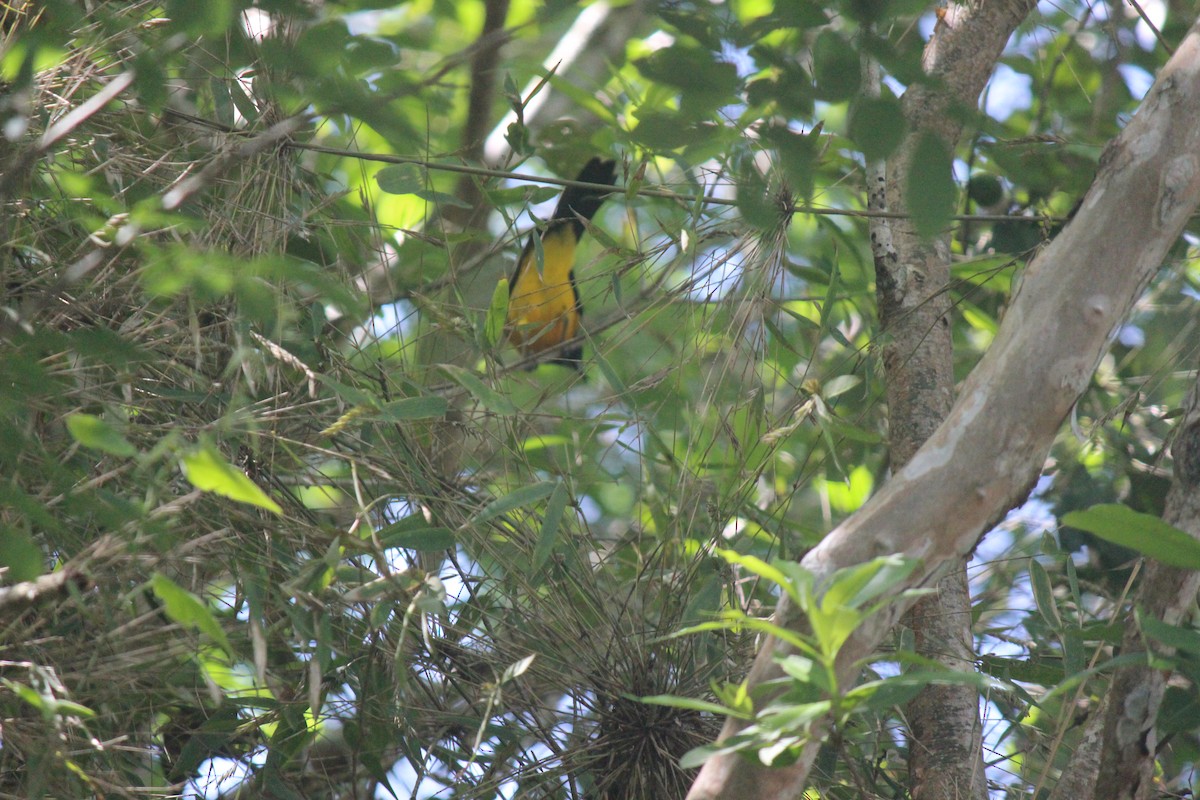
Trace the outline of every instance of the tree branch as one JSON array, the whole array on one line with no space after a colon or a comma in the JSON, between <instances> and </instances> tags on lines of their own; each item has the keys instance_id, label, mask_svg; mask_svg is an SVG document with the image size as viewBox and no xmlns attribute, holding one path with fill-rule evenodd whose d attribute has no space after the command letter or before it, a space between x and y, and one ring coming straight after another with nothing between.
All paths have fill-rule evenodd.
<instances>
[{"instance_id":1,"label":"tree branch","mask_svg":"<svg viewBox=\"0 0 1200 800\"><path fill-rule=\"evenodd\" d=\"M920 237L909 219L872 218L869 227L875 262L877 298L887 387L890 455L895 468L907 462L947 416L953 400L954 380L950 317L950 232L929 240ZM968 114L952 111L974 109L1011 34L1036 4L1030 0L995 0L974 5L952 4L941 13L923 56L930 82L914 84L902 97L902 106L911 131L884 169L868 175L870 209L907 212L906 192L913 179L913 161L920 138L932 132L952 151L957 146ZM981 748L982 738L977 689L967 684L927 685L905 708L909 735L909 779L914 800L985 800L987 793ZM902 622L913 631L915 652L952 670L972 670L975 656L970 625L970 596L964 560L940 581L936 593L919 601Z\"/></svg>"},{"instance_id":2,"label":"tree branch","mask_svg":"<svg viewBox=\"0 0 1200 800\"><path fill-rule=\"evenodd\" d=\"M838 569L893 552L921 560L923 565L896 591L929 584L970 551L989 526L1028 495L1063 420L1086 387L1114 329L1151 278L1200 200L1200 26L1193 28L1159 76L1139 111L1101 157L1098 174L1074 219L1032 263L990 350L966 381L949 417L900 472L860 511L829 534L802 562L821 581ZM737 756L714 757L707 762L689 793L690 799L747 797L792 798L803 790L816 749L810 746L792 766L773 771ZM838 682L849 684L857 672L856 661L870 653L907 605L899 601L865 623L847 642L838 657ZM783 675L774 658L787 649L776 640L766 641L748 678L752 689ZM806 623L785 600L776 610L777 623L803 632Z\"/></svg>"}]
</instances>

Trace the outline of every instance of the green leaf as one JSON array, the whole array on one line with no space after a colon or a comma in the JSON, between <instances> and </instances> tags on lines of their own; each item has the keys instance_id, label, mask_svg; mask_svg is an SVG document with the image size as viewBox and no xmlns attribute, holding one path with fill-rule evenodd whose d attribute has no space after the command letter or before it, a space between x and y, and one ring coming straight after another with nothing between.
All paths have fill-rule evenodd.
<instances>
[{"instance_id":1,"label":"green leaf","mask_svg":"<svg viewBox=\"0 0 1200 800\"><path fill-rule=\"evenodd\" d=\"M517 413L517 407L505 396L485 385L481 379L471 372L457 365L445 364L439 364L439 368L451 379L458 384L489 410L499 415L513 415ZM534 237L535 243L540 240Z\"/></svg>"},{"instance_id":2,"label":"green leaf","mask_svg":"<svg viewBox=\"0 0 1200 800\"><path fill-rule=\"evenodd\" d=\"M669 695L640 696L638 700L643 703L708 713L725 716L732 716L742 719L748 719L752 717L736 710L717 703L702 700L694 698Z\"/></svg>"},{"instance_id":3,"label":"green leaf","mask_svg":"<svg viewBox=\"0 0 1200 800\"><path fill-rule=\"evenodd\" d=\"M543 481L531 485L522 487L490 502L472 518L471 522L475 524L481 524L518 508L530 505L542 499L551 495L559 484L551 481Z\"/></svg>"},{"instance_id":4,"label":"green leaf","mask_svg":"<svg viewBox=\"0 0 1200 800\"><path fill-rule=\"evenodd\" d=\"M211 446L204 445L180 457L189 482L198 489L262 508L281 515L283 509L243 472L221 458Z\"/></svg>"},{"instance_id":5,"label":"green leaf","mask_svg":"<svg viewBox=\"0 0 1200 800\"><path fill-rule=\"evenodd\" d=\"M432 395L426 396L407 398L386 403L377 411L380 418L397 422L420 419L440 418L445 416L449 406L448 401L442 397Z\"/></svg>"},{"instance_id":6,"label":"green leaf","mask_svg":"<svg viewBox=\"0 0 1200 800\"><path fill-rule=\"evenodd\" d=\"M857 144L867 161L885 158L895 151L902 141L907 131L907 121L904 117L898 100L890 96L875 98L861 98L854 103L848 125L849 136Z\"/></svg>"},{"instance_id":7,"label":"green leaf","mask_svg":"<svg viewBox=\"0 0 1200 800\"><path fill-rule=\"evenodd\" d=\"M818 99L836 102L847 100L857 92L861 81L861 70L860 57L851 43L832 30L826 30L818 36L813 48L813 69Z\"/></svg>"},{"instance_id":8,"label":"green leaf","mask_svg":"<svg viewBox=\"0 0 1200 800\"><path fill-rule=\"evenodd\" d=\"M1044 567L1034 558L1030 562L1029 571L1035 603L1041 615L1052 631L1059 632L1063 631L1063 623L1057 608L1050 579Z\"/></svg>"},{"instance_id":9,"label":"green leaf","mask_svg":"<svg viewBox=\"0 0 1200 800\"><path fill-rule=\"evenodd\" d=\"M164 612L173 622L190 629L199 630L225 651L232 658L235 654L228 638L209 608L200 598L181 587L169 578L156 572L151 579L151 587L155 595L163 605Z\"/></svg>"},{"instance_id":10,"label":"green leaf","mask_svg":"<svg viewBox=\"0 0 1200 800\"><path fill-rule=\"evenodd\" d=\"M850 514L857 510L866 502L874 488L874 477L870 469L860 464L851 470L845 481L825 481L825 488L831 508L842 514Z\"/></svg>"},{"instance_id":11,"label":"green leaf","mask_svg":"<svg viewBox=\"0 0 1200 800\"><path fill-rule=\"evenodd\" d=\"M1190 628L1168 624L1151 615L1145 614L1140 608L1134 612L1140 629L1150 637L1163 644L1194 657L1200 656L1200 633Z\"/></svg>"},{"instance_id":12,"label":"green leaf","mask_svg":"<svg viewBox=\"0 0 1200 800\"><path fill-rule=\"evenodd\" d=\"M33 580L43 574L46 559L41 549L31 536L24 531L4 526L0 531L0 567L8 568L4 575L4 583L9 584Z\"/></svg>"},{"instance_id":13,"label":"green leaf","mask_svg":"<svg viewBox=\"0 0 1200 800\"><path fill-rule=\"evenodd\" d=\"M550 496L544 517L538 541L535 547L530 567L530 573L534 575L539 574L542 567L552 552L558 540L558 531L569 500L569 493L564 483L557 482Z\"/></svg>"},{"instance_id":14,"label":"green leaf","mask_svg":"<svg viewBox=\"0 0 1200 800\"><path fill-rule=\"evenodd\" d=\"M1003 184L996 176L985 173L976 173L969 178L967 187L968 197L979 206L989 207L998 205L1004 198L1004 191Z\"/></svg>"},{"instance_id":15,"label":"green leaf","mask_svg":"<svg viewBox=\"0 0 1200 800\"><path fill-rule=\"evenodd\" d=\"M423 169L418 164L397 164L384 167L375 174L375 179L381 190L390 194L414 194L425 189L427 185L427 178Z\"/></svg>"},{"instance_id":16,"label":"green leaf","mask_svg":"<svg viewBox=\"0 0 1200 800\"><path fill-rule=\"evenodd\" d=\"M1007 681L1018 681L1046 686L1054 686L1064 678L1064 670L1061 661L1046 661L1015 659L991 655L984 655L979 659L982 672Z\"/></svg>"},{"instance_id":17,"label":"green leaf","mask_svg":"<svg viewBox=\"0 0 1200 800\"><path fill-rule=\"evenodd\" d=\"M431 552L451 549L455 547L455 538L453 532L445 527L431 526L421 515L416 514L384 527L378 531L377 536L382 546L386 548L400 548Z\"/></svg>"},{"instance_id":18,"label":"green leaf","mask_svg":"<svg viewBox=\"0 0 1200 800\"><path fill-rule=\"evenodd\" d=\"M736 68L733 64L717 59L712 51L683 43L676 44L656 51L648 57L636 60L634 65L650 80L676 87L683 90L684 96L681 105L684 111L696 115L703 113L705 109L714 108L737 89L739 82Z\"/></svg>"},{"instance_id":19,"label":"green leaf","mask_svg":"<svg viewBox=\"0 0 1200 800\"><path fill-rule=\"evenodd\" d=\"M1063 518L1063 524L1086 531L1106 541L1135 550L1168 566L1200 570L1200 542L1156 516L1140 513L1122 504L1100 504L1083 511L1067 513Z\"/></svg>"},{"instance_id":20,"label":"green leaf","mask_svg":"<svg viewBox=\"0 0 1200 800\"><path fill-rule=\"evenodd\" d=\"M495 347L502 341L506 321L509 302L509 284L507 278L501 278L498 282L492 296L484 323L484 341L487 347Z\"/></svg>"},{"instance_id":21,"label":"green leaf","mask_svg":"<svg viewBox=\"0 0 1200 800\"><path fill-rule=\"evenodd\" d=\"M703 745L690 750L681 757L679 763L681 768L686 769L695 769L701 767L713 756L723 751L724 748L716 745Z\"/></svg>"},{"instance_id":22,"label":"green leaf","mask_svg":"<svg viewBox=\"0 0 1200 800\"><path fill-rule=\"evenodd\" d=\"M83 446L121 457L131 457L137 455L138 451L122 434L101 418L90 414L76 413L67 417L66 425L71 436Z\"/></svg>"},{"instance_id":23,"label":"green leaf","mask_svg":"<svg viewBox=\"0 0 1200 800\"><path fill-rule=\"evenodd\" d=\"M835 604L849 608L860 608L870 601L886 593L909 577L919 564L919 560L894 555L880 557L864 563L844 568L835 572L822 600L822 606Z\"/></svg>"},{"instance_id":24,"label":"green leaf","mask_svg":"<svg viewBox=\"0 0 1200 800\"><path fill-rule=\"evenodd\" d=\"M800 598L796 587L779 565L775 564L770 564L753 555L743 555L734 550L724 549L718 552L728 563L739 566L784 588L799 605Z\"/></svg>"},{"instance_id":25,"label":"green leaf","mask_svg":"<svg viewBox=\"0 0 1200 800\"><path fill-rule=\"evenodd\" d=\"M780 206L776 204L770 193L770 187L765 177L759 172L752 158L742 158L739 164L736 186L736 198L738 210L749 224L764 230L772 230L778 227L786 217Z\"/></svg>"},{"instance_id":26,"label":"green leaf","mask_svg":"<svg viewBox=\"0 0 1200 800\"><path fill-rule=\"evenodd\" d=\"M932 133L923 133L919 138L912 157L905 198L914 227L921 236L929 238L940 234L950 222L957 191L953 178L950 153L944 144Z\"/></svg>"}]
</instances>

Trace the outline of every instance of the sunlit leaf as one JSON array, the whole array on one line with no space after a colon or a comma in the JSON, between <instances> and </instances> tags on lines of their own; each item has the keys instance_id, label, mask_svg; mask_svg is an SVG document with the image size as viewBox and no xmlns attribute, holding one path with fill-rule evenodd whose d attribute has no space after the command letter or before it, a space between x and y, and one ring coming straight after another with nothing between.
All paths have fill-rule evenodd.
<instances>
[{"instance_id":1,"label":"sunlit leaf","mask_svg":"<svg viewBox=\"0 0 1200 800\"><path fill-rule=\"evenodd\" d=\"M138 451L121 433L101 418L90 414L76 413L67 417L66 422L68 430L74 439L84 446L118 456L129 457L136 455Z\"/></svg>"},{"instance_id":2,"label":"sunlit leaf","mask_svg":"<svg viewBox=\"0 0 1200 800\"><path fill-rule=\"evenodd\" d=\"M211 446L200 446L184 454L181 459L185 474L189 482L198 489L216 494L236 501L250 504L270 511L276 514L282 514L282 508L243 472L221 458Z\"/></svg>"},{"instance_id":3,"label":"sunlit leaf","mask_svg":"<svg viewBox=\"0 0 1200 800\"><path fill-rule=\"evenodd\" d=\"M234 651L224 631L209 607L205 602L164 575L157 573L151 578L150 585L155 595L163 605L163 610L170 619L186 628L198 630L222 648L228 655L233 656Z\"/></svg>"}]
</instances>

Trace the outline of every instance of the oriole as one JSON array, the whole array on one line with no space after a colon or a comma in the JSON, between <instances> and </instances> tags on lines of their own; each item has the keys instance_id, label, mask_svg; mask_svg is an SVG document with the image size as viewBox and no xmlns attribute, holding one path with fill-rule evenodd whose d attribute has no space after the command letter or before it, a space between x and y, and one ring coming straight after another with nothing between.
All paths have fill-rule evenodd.
<instances>
[{"instance_id":1,"label":"oriole","mask_svg":"<svg viewBox=\"0 0 1200 800\"><path fill-rule=\"evenodd\" d=\"M577 335L583 310L575 282L574 265L577 244L586 230L584 220L590 220L602 204L606 193L597 189L571 186L565 189L549 222L541 233L542 267L539 272L534 234L527 240L509 284L509 302L506 320L509 340L526 355L541 353ZM576 178L577 182L611 185L615 178L615 161L592 157ZM559 353L549 360L579 369L582 363L582 345Z\"/></svg>"}]
</instances>

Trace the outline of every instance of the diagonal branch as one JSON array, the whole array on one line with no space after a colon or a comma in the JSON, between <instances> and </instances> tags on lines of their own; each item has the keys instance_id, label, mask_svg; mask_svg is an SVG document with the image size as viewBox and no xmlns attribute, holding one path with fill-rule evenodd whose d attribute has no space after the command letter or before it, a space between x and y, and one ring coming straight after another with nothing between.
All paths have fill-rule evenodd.
<instances>
[{"instance_id":1,"label":"diagonal branch","mask_svg":"<svg viewBox=\"0 0 1200 800\"><path fill-rule=\"evenodd\" d=\"M1110 336L1154 274L1200 200L1200 25L1193 28L1163 70L1135 117L1104 152L1096 178L1073 221L1034 259L990 350L965 383L949 417L900 472L862 510L833 531L805 557L802 564L822 580L838 569L893 552L921 560L923 565L895 592L932 582L973 549L980 536L1010 508L1022 501L1037 477L1059 427L1088 384ZM705 764L689 795L692 800L742 797L791 798L803 791L817 748L809 747L793 766L772 771L737 757L715 757ZM856 673L855 661L871 652L908 604L900 601L859 628L839 653L839 682L850 682ZM752 689L782 675L774 656L787 651L777 640L766 641L748 678ZM802 631L806 623L786 601L776 611L776 623Z\"/></svg>"}]
</instances>

